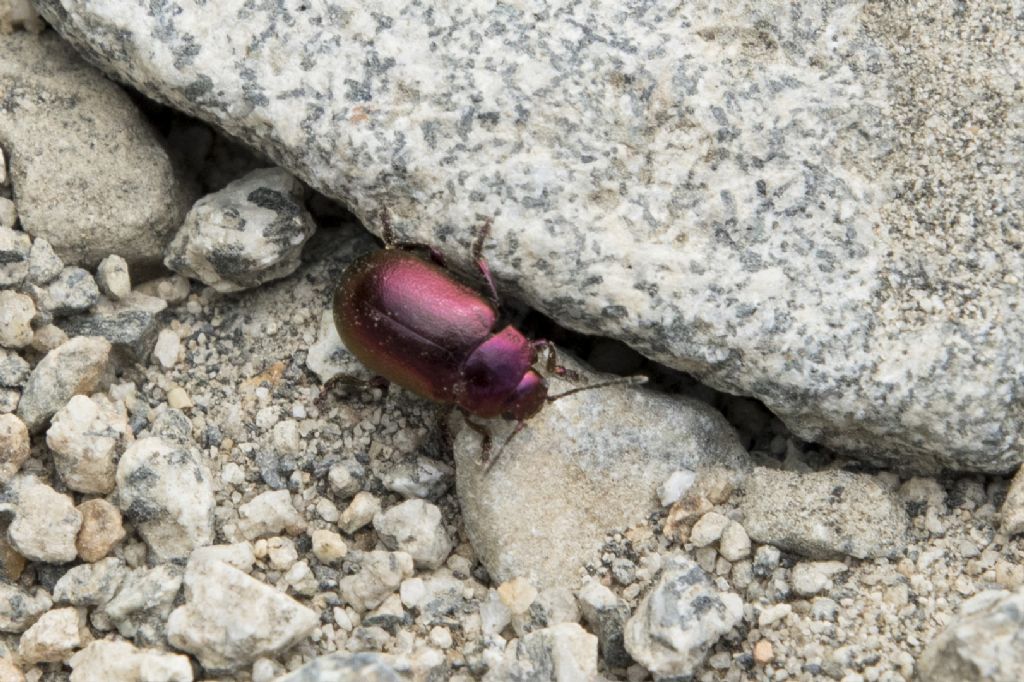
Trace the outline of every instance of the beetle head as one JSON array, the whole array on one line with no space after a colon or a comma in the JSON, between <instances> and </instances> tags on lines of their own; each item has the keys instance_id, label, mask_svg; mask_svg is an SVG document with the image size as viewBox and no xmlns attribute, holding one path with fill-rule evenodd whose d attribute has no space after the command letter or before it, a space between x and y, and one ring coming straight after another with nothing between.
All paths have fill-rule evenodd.
<instances>
[{"instance_id":1,"label":"beetle head","mask_svg":"<svg viewBox=\"0 0 1024 682\"><path fill-rule=\"evenodd\" d=\"M523 421L530 418L538 412L547 400L548 390L546 381L535 371L531 369L526 372L503 407L502 416L510 420Z\"/></svg>"}]
</instances>

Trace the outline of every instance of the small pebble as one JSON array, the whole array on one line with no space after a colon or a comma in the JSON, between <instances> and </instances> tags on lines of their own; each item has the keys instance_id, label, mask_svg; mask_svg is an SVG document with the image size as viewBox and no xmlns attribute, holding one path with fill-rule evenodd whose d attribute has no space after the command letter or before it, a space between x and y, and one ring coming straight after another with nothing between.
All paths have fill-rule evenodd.
<instances>
[{"instance_id":1,"label":"small pebble","mask_svg":"<svg viewBox=\"0 0 1024 682\"><path fill-rule=\"evenodd\" d=\"M0 486L4 486L13 478L30 454L30 442L28 430L23 421L14 414L0 414Z\"/></svg>"},{"instance_id":2,"label":"small pebble","mask_svg":"<svg viewBox=\"0 0 1024 682\"><path fill-rule=\"evenodd\" d=\"M167 394L167 403L172 408L182 410L192 408L194 404L185 389L179 386L174 386Z\"/></svg>"},{"instance_id":3,"label":"small pebble","mask_svg":"<svg viewBox=\"0 0 1024 682\"><path fill-rule=\"evenodd\" d=\"M0 346L11 348L21 348L30 344L33 338L31 323L36 314L36 307L31 297L9 290L0 290Z\"/></svg>"},{"instance_id":4,"label":"small pebble","mask_svg":"<svg viewBox=\"0 0 1024 682\"><path fill-rule=\"evenodd\" d=\"M82 646L84 639L89 637L85 622L85 612L73 607L50 610L22 635L18 645L18 653L21 660L29 666L42 662L59 662L69 657L73 651Z\"/></svg>"},{"instance_id":5,"label":"small pebble","mask_svg":"<svg viewBox=\"0 0 1024 682\"><path fill-rule=\"evenodd\" d=\"M315 530L311 533L312 547L312 551L319 561L326 564L334 564L339 562L344 559L347 553L347 547L341 536L336 532L324 529Z\"/></svg>"},{"instance_id":6,"label":"small pebble","mask_svg":"<svg viewBox=\"0 0 1024 682\"><path fill-rule=\"evenodd\" d=\"M754 647L753 654L755 662L760 665L765 665L771 662L774 656L773 647L770 641L766 640L759 640Z\"/></svg>"},{"instance_id":7,"label":"small pebble","mask_svg":"<svg viewBox=\"0 0 1024 682\"><path fill-rule=\"evenodd\" d=\"M723 532L730 522L728 518L717 512L712 511L703 515L694 525L690 533L689 541L696 547L705 547L718 541Z\"/></svg>"},{"instance_id":8,"label":"small pebble","mask_svg":"<svg viewBox=\"0 0 1024 682\"><path fill-rule=\"evenodd\" d=\"M97 283L102 293L116 301L124 300L131 292L131 281L127 262L119 255L110 255L103 259L97 267Z\"/></svg>"},{"instance_id":9,"label":"small pebble","mask_svg":"<svg viewBox=\"0 0 1024 682\"><path fill-rule=\"evenodd\" d=\"M164 369L171 369L177 362L180 351L180 339L177 333L170 329L164 329L159 332L156 343L153 348L152 355Z\"/></svg>"},{"instance_id":10,"label":"small pebble","mask_svg":"<svg viewBox=\"0 0 1024 682\"><path fill-rule=\"evenodd\" d=\"M367 525L373 520L375 515L381 511L381 501L371 493L363 491L356 494L348 506L342 513L338 523L340 528L346 533L350 535Z\"/></svg>"},{"instance_id":11,"label":"small pebble","mask_svg":"<svg viewBox=\"0 0 1024 682\"><path fill-rule=\"evenodd\" d=\"M107 556L110 552L125 536L121 515L116 507L103 499L98 498L85 501L76 508L82 515L83 521L76 540L76 546L79 557L86 562L95 562Z\"/></svg>"}]
</instances>

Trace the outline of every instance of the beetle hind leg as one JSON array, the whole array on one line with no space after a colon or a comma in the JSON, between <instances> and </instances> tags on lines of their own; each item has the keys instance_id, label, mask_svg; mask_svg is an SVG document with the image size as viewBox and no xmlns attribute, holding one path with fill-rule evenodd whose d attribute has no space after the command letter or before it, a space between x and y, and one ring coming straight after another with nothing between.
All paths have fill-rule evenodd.
<instances>
[{"instance_id":1,"label":"beetle hind leg","mask_svg":"<svg viewBox=\"0 0 1024 682\"><path fill-rule=\"evenodd\" d=\"M491 301L496 310L500 308L500 302L495 283L488 263L486 259L483 255L483 246L484 242L489 235L492 224L492 218L486 218L479 228L471 250L471 255L487 286Z\"/></svg>"},{"instance_id":2,"label":"beetle hind leg","mask_svg":"<svg viewBox=\"0 0 1024 682\"><path fill-rule=\"evenodd\" d=\"M337 387L342 386L365 389L380 388L385 396L390 388L390 382L382 376L374 376L369 379L365 379L347 374L336 374L325 382L321 390L314 403L318 408L322 408L326 404L327 398Z\"/></svg>"}]
</instances>

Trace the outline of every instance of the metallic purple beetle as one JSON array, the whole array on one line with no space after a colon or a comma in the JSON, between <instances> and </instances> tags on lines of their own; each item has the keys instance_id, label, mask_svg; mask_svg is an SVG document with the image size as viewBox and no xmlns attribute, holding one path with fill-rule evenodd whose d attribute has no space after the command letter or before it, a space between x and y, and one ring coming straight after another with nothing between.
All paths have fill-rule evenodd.
<instances>
[{"instance_id":1,"label":"metallic purple beetle","mask_svg":"<svg viewBox=\"0 0 1024 682\"><path fill-rule=\"evenodd\" d=\"M553 344L545 340L530 340L511 325L499 328L498 297L487 262L482 255L483 242L489 231L490 221L485 222L474 241L472 256L490 292L490 302L471 288L455 280L438 253L431 250L432 263L408 249L419 245L395 244L386 214L382 214L385 250L372 252L355 261L344 273L333 297L333 319L344 345L371 371L425 398L462 409L468 425L482 435L485 462L489 455L490 435L485 427L469 419L469 414L485 418L499 417L517 422L505 445L545 403L581 390L622 382L618 380L585 386L550 397L546 381L534 368L540 349L548 349L547 370L561 376L572 373L556 365Z\"/></svg>"}]
</instances>

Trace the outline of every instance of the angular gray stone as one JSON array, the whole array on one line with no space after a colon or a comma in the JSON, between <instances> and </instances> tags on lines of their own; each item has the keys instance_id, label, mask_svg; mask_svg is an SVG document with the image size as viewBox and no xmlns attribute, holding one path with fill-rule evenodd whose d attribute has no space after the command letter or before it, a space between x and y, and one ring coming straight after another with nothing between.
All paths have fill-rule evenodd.
<instances>
[{"instance_id":1,"label":"angular gray stone","mask_svg":"<svg viewBox=\"0 0 1024 682\"><path fill-rule=\"evenodd\" d=\"M127 572L114 596L99 606L95 613L109 620L122 636L133 639L136 643L146 645L162 645L166 640L166 622L175 602L182 583L182 569L174 564L168 563L149 568L141 568Z\"/></svg>"},{"instance_id":2,"label":"angular gray stone","mask_svg":"<svg viewBox=\"0 0 1024 682\"><path fill-rule=\"evenodd\" d=\"M128 519L133 522L153 554L161 561L187 558L194 548L212 543L214 535L214 496L211 476L205 464L193 454L188 447L152 437L135 441L121 456L117 470L118 504Z\"/></svg>"},{"instance_id":3,"label":"angular gray stone","mask_svg":"<svg viewBox=\"0 0 1024 682\"><path fill-rule=\"evenodd\" d=\"M414 571L412 558L405 552L388 552L376 550L368 552L349 552L348 559L356 563L360 569L355 573L341 578L338 583L338 592L343 601L360 612L375 608L399 588L403 580L412 576Z\"/></svg>"},{"instance_id":4,"label":"angular gray stone","mask_svg":"<svg viewBox=\"0 0 1024 682\"><path fill-rule=\"evenodd\" d=\"M111 379L109 361L111 344L103 338L78 336L70 339L51 351L37 364L29 378L18 406L18 414L32 432L41 430L53 414L67 403L74 394L92 394Z\"/></svg>"},{"instance_id":5,"label":"angular gray stone","mask_svg":"<svg viewBox=\"0 0 1024 682\"><path fill-rule=\"evenodd\" d=\"M114 640L96 640L71 657L67 664L73 669L68 682L175 682L194 682L191 664L187 656L151 649L138 649L127 642Z\"/></svg>"},{"instance_id":6,"label":"angular gray stone","mask_svg":"<svg viewBox=\"0 0 1024 682\"><path fill-rule=\"evenodd\" d=\"M744 526L751 539L814 559L828 559L846 555L861 559L893 556L904 549L907 542L908 518L904 508L891 492L881 487L872 476L840 471L828 471L805 474L758 468L746 479L739 507L744 515Z\"/></svg>"},{"instance_id":7,"label":"angular gray stone","mask_svg":"<svg viewBox=\"0 0 1024 682\"><path fill-rule=\"evenodd\" d=\"M126 438L130 432L126 410L122 402L112 400L102 393L91 397L80 395L73 396L69 402L54 415L46 437L47 444L53 452L55 467L68 488L79 492L106 495L114 490L117 461L124 449Z\"/></svg>"},{"instance_id":8,"label":"angular gray stone","mask_svg":"<svg viewBox=\"0 0 1024 682\"><path fill-rule=\"evenodd\" d=\"M28 274L31 249L31 240L28 234L19 230L14 230L10 225L0 225L0 287L12 287L21 284Z\"/></svg>"},{"instance_id":9,"label":"angular gray stone","mask_svg":"<svg viewBox=\"0 0 1024 682\"><path fill-rule=\"evenodd\" d=\"M13 478L30 454L30 439L26 425L16 416L11 414L0 414L0 486L5 486Z\"/></svg>"},{"instance_id":10,"label":"angular gray stone","mask_svg":"<svg viewBox=\"0 0 1024 682\"><path fill-rule=\"evenodd\" d=\"M993 0L966 4L963 20L949 21L947 5L818 4L795 19L786 3L683 3L661 0L625 11L618 2L597 2L572 10L560 2L535 11L486 2L448 11L423 4L352 7L338 26L328 8L292 13L171 4L126 16L115 7L78 0L39 0L43 15L108 71L152 97L211 122L267 154L317 189L342 200L377 232L380 208L388 207L401 238L433 244L467 266L472 228L482 214L497 217L487 252L500 285L557 321L580 331L619 338L650 357L693 374L719 389L758 397L802 438L847 450L874 462L924 470L943 468L1007 472L1024 459L1024 404L1019 399L1024 347L1024 313L1019 305L1024 267L1019 227L1024 211L1017 173L1022 162L1021 131L1016 53L1004 49L1024 40L1017 16ZM252 45L246 53L191 36L214 34L230 24L233 45Z\"/></svg>"},{"instance_id":11,"label":"angular gray stone","mask_svg":"<svg viewBox=\"0 0 1024 682\"><path fill-rule=\"evenodd\" d=\"M661 575L627 623L625 629L625 646L630 655L658 678L684 679L697 671L713 645L743 619L743 600L734 593L718 593L710 577L695 563L682 555L675 555L666 561Z\"/></svg>"},{"instance_id":12,"label":"angular gray stone","mask_svg":"<svg viewBox=\"0 0 1024 682\"><path fill-rule=\"evenodd\" d=\"M609 667L625 668L634 663L633 659L625 648L624 639L624 627L630 615L630 608L609 589L595 580L589 580L582 586L577 595L580 603L583 616L592 632L598 637L600 653L603 660Z\"/></svg>"},{"instance_id":13,"label":"angular gray stone","mask_svg":"<svg viewBox=\"0 0 1024 682\"><path fill-rule=\"evenodd\" d=\"M30 374L31 368L28 362L15 352L6 350L0 348L0 386L19 388L24 386Z\"/></svg>"},{"instance_id":14,"label":"angular gray stone","mask_svg":"<svg viewBox=\"0 0 1024 682\"><path fill-rule=\"evenodd\" d=\"M65 262L92 267L108 254L118 253L132 263L158 263L163 246L184 217L192 192L177 179L171 161L152 130L125 93L90 66L56 35L16 33L0 41L0 89L8 92L8 105L0 114L0 137L10 153L10 175L23 229L34 236L46 238Z\"/></svg>"},{"instance_id":15,"label":"angular gray stone","mask_svg":"<svg viewBox=\"0 0 1024 682\"><path fill-rule=\"evenodd\" d=\"M402 462L388 468L383 483L386 488L407 498L437 499L447 491L454 481L454 470L448 465L440 461L425 457L417 457L413 460Z\"/></svg>"},{"instance_id":16,"label":"angular gray stone","mask_svg":"<svg viewBox=\"0 0 1024 682\"><path fill-rule=\"evenodd\" d=\"M700 470L713 465L740 471L747 467L747 456L730 424L705 404L630 386L615 386L579 393L546 405L510 443L498 462L486 474L479 462L481 453L480 437L459 418L453 420L456 483L466 530L478 556L495 582L523 576L540 589L551 586L576 588L585 563L596 559L609 531L627 529L660 509L657 489L672 472L681 468ZM506 438L513 423L494 420L488 423L497 449ZM568 383L552 379L552 394L572 387ZM601 378L587 373L584 378L593 383Z\"/></svg>"},{"instance_id":17,"label":"angular gray stone","mask_svg":"<svg viewBox=\"0 0 1024 682\"><path fill-rule=\"evenodd\" d=\"M302 246L315 230L313 219L303 205L304 186L293 176L279 167L254 171L217 192L202 198L190 210L182 226L166 250L165 265L172 270L200 280L218 291L232 292L254 287L262 283L287 276L299 266Z\"/></svg>"},{"instance_id":18,"label":"angular gray stone","mask_svg":"<svg viewBox=\"0 0 1024 682\"><path fill-rule=\"evenodd\" d=\"M148 310L138 309L122 309L109 312L96 312L86 315L76 316L60 322L61 328L70 336L92 336L101 337L109 341L119 360L126 363L144 363L153 349L160 326L160 319L158 315Z\"/></svg>"},{"instance_id":19,"label":"angular gray stone","mask_svg":"<svg viewBox=\"0 0 1024 682\"><path fill-rule=\"evenodd\" d=\"M319 622L316 613L275 589L222 562L214 560L190 561L185 576L185 604L174 610L167 622L168 641L176 648L192 653L209 670L231 670L247 664L260 657L278 655L310 634Z\"/></svg>"},{"instance_id":20,"label":"angular gray stone","mask_svg":"<svg viewBox=\"0 0 1024 682\"><path fill-rule=\"evenodd\" d=\"M407 552L412 557L417 569L435 569L442 565L455 546L443 524L440 510L437 506L418 499L406 501L374 516L373 525L382 543L389 549Z\"/></svg>"},{"instance_id":21,"label":"angular gray stone","mask_svg":"<svg viewBox=\"0 0 1024 682\"><path fill-rule=\"evenodd\" d=\"M1015 591L995 590L982 592L963 604L959 614L947 628L928 644L918 660L918 671L920 682L962 682L968 680L984 680L988 682L1017 682L1024 678L1024 649L1021 644L1024 627L1024 587Z\"/></svg>"},{"instance_id":22,"label":"angular gray stone","mask_svg":"<svg viewBox=\"0 0 1024 682\"><path fill-rule=\"evenodd\" d=\"M381 659L377 654L367 653L348 654L344 653L333 653L317 658L291 673L276 680L276 682L400 682L400 679L394 670Z\"/></svg>"},{"instance_id":23,"label":"angular gray stone","mask_svg":"<svg viewBox=\"0 0 1024 682\"><path fill-rule=\"evenodd\" d=\"M27 282L39 286L45 286L54 280L64 270L64 263L47 240L40 236L33 240L28 262Z\"/></svg>"},{"instance_id":24,"label":"angular gray stone","mask_svg":"<svg viewBox=\"0 0 1024 682\"><path fill-rule=\"evenodd\" d=\"M10 290L0 290L0 345L9 348L21 348L31 343L33 335L31 323L36 314L36 308L34 302L29 296Z\"/></svg>"},{"instance_id":25,"label":"angular gray stone","mask_svg":"<svg viewBox=\"0 0 1024 682\"><path fill-rule=\"evenodd\" d=\"M81 564L70 569L59 579L54 587L53 596L56 603L77 606L98 606L106 604L114 597L128 573L122 560L114 557L110 557L92 564Z\"/></svg>"},{"instance_id":26,"label":"angular gray stone","mask_svg":"<svg viewBox=\"0 0 1024 682\"><path fill-rule=\"evenodd\" d=\"M95 281L89 272L80 267L64 267L57 277L44 288L37 289L36 302L39 309L59 317L86 311L99 301L100 293Z\"/></svg>"},{"instance_id":27,"label":"angular gray stone","mask_svg":"<svg viewBox=\"0 0 1024 682\"><path fill-rule=\"evenodd\" d=\"M64 563L74 560L77 555L75 540L82 523L82 515L75 507L71 497L56 491L33 476L21 476L10 483L10 491L13 496L13 503L0 503L0 512L13 510L14 518L8 529L8 541L26 559L48 563Z\"/></svg>"},{"instance_id":28,"label":"angular gray stone","mask_svg":"<svg viewBox=\"0 0 1024 682\"><path fill-rule=\"evenodd\" d=\"M17 633L23 632L43 614L49 610L53 603L48 593L41 588L36 588L34 593L30 593L19 587L0 581L0 632Z\"/></svg>"},{"instance_id":29,"label":"angular gray stone","mask_svg":"<svg viewBox=\"0 0 1024 682\"><path fill-rule=\"evenodd\" d=\"M484 682L502 682L506 680L534 680L538 682L571 682L596 680L598 639L575 623L563 623L547 628L537 630L525 636L505 652L505 657L483 677Z\"/></svg>"}]
</instances>

